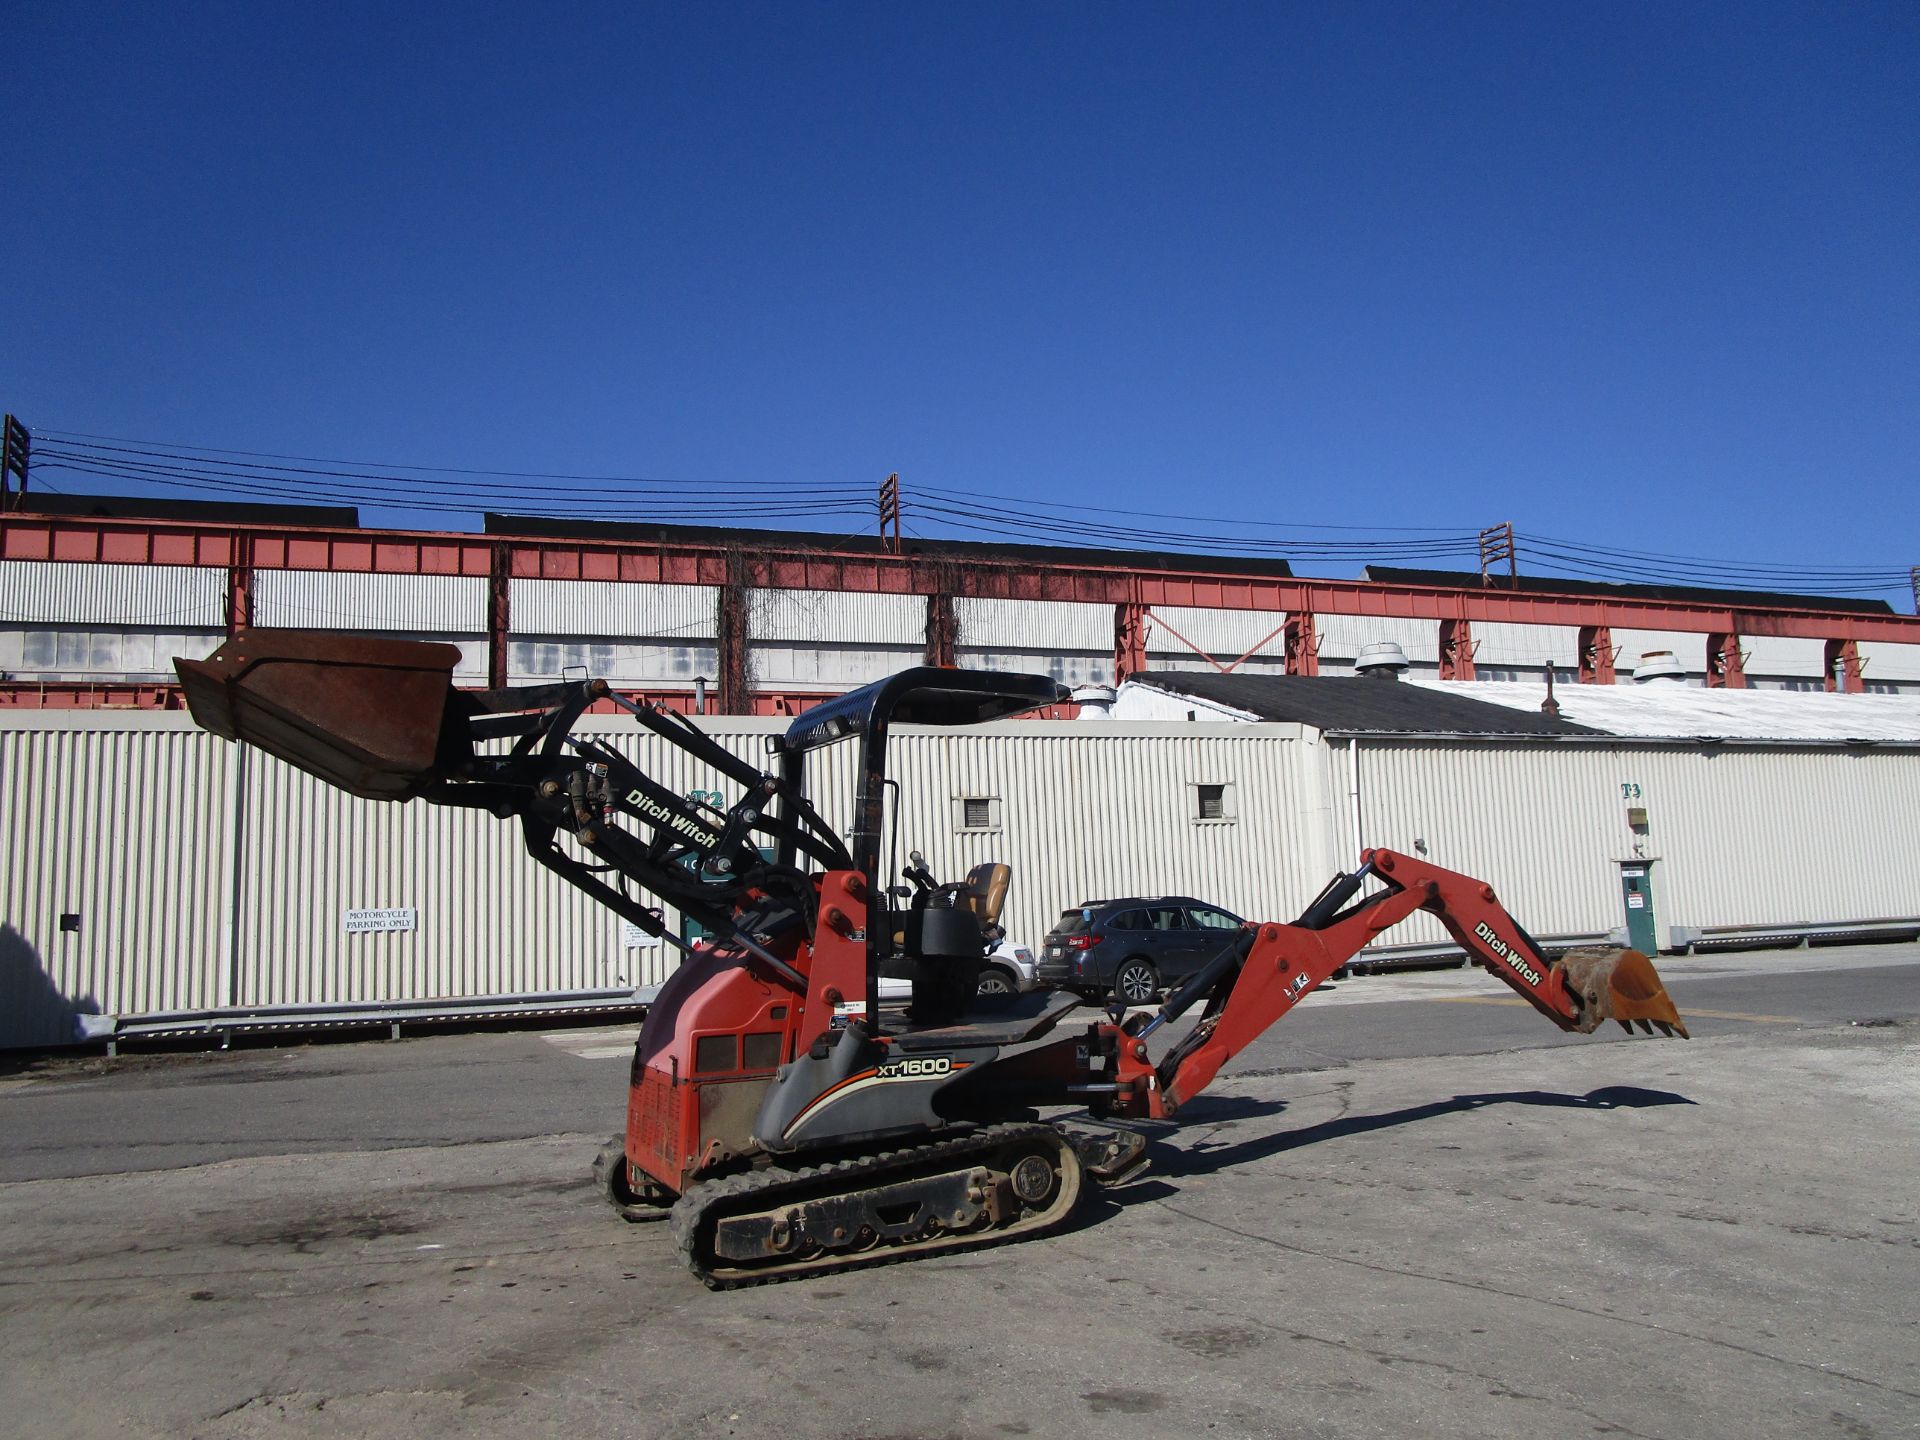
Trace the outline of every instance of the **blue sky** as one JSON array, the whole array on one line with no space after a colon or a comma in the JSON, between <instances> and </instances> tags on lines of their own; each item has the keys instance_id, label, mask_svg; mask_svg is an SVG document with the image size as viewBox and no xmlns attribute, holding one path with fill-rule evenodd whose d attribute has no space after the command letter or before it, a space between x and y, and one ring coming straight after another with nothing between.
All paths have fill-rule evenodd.
<instances>
[{"instance_id":1,"label":"blue sky","mask_svg":"<svg viewBox=\"0 0 1920 1440\"><path fill-rule=\"evenodd\" d=\"M915 497L985 492L1002 511L1046 504L1213 517L1264 540L1467 532L1510 519L1523 534L1817 575L1827 566L1901 575L1920 560L1920 182L1920 6L1854 5L1265 5L107 6L10 6L1 403L35 429L376 463L658 478L684 488L683 511L721 522L734 495L860 493L898 469L913 530L969 536ZM781 522L834 533L872 527L858 513L795 514ZM364 508L375 522L478 523ZM48 470L62 489L135 488ZM593 487L545 481L560 506ZM1299 568L1356 574L1358 559ZM1877 592L1911 609L1905 581Z\"/></svg>"}]
</instances>

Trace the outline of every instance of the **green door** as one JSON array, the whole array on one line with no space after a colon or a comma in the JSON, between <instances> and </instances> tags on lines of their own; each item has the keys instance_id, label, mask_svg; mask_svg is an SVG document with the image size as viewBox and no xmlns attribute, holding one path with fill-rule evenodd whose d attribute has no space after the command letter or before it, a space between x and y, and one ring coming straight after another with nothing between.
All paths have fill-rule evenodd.
<instances>
[{"instance_id":1,"label":"green door","mask_svg":"<svg viewBox=\"0 0 1920 1440\"><path fill-rule=\"evenodd\" d=\"M1629 947L1651 956L1658 953L1657 932L1651 883L1651 861L1621 862L1620 876Z\"/></svg>"}]
</instances>

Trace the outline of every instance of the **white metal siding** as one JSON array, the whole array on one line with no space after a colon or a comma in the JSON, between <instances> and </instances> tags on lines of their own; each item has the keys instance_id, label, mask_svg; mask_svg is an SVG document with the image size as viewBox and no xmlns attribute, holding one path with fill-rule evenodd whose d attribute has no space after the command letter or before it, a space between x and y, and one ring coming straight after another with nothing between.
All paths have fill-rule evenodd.
<instances>
[{"instance_id":1,"label":"white metal siding","mask_svg":"<svg viewBox=\"0 0 1920 1440\"><path fill-rule=\"evenodd\" d=\"M1470 628L1475 647L1474 659L1477 666L1544 669L1549 665L1570 669L1578 666L1578 627L1522 624L1509 622L1475 621Z\"/></svg>"},{"instance_id":2,"label":"white metal siding","mask_svg":"<svg viewBox=\"0 0 1920 1440\"><path fill-rule=\"evenodd\" d=\"M984 651L1048 651L1113 652L1115 641L1115 607L1109 604L956 597L954 604L961 645Z\"/></svg>"},{"instance_id":3,"label":"white metal siding","mask_svg":"<svg viewBox=\"0 0 1920 1440\"><path fill-rule=\"evenodd\" d=\"M924 647L928 604L924 596L792 589L762 589L751 592L750 629L756 640L841 643L862 646L895 646Z\"/></svg>"},{"instance_id":4,"label":"white metal siding","mask_svg":"<svg viewBox=\"0 0 1920 1440\"><path fill-rule=\"evenodd\" d=\"M1315 630L1323 665L1332 660L1352 661L1367 644L1388 642L1398 643L1412 664L1436 666L1439 658L1438 622L1407 618L1324 614L1315 616Z\"/></svg>"},{"instance_id":5,"label":"white metal siding","mask_svg":"<svg viewBox=\"0 0 1920 1440\"><path fill-rule=\"evenodd\" d=\"M71 1042L76 1013L143 1013L220 1004L227 971L226 918L231 897L230 747L209 734L184 728L178 716L127 715L45 727L16 722L0 727L0 1047ZM62 913L78 915L78 931L60 931Z\"/></svg>"},{"instance_id":6,"label":"white metal siding","mask_svg":"<svg viewBox=\"0 0 1920 1440\"><path fill-rule=\"evenodd\" d=\"M907 731L893 749L893 769L906 796L901 850L922 849L936 875L955 878L982 861L1002 861L1014 869L1004 925L1012 939L1036 947L1063 909L1091 899L1143 894L1193 893L1251 918L1292 917L1326 879L1318 873L1322 849L1310 796L1300 777L1300 732L1294 726L1214 727L1013 723L962 732ZM956 802L968 797L999 799L1003 827L996 833L963 832L956 825ZM1192 787L1199 782L1233 786L1233 822L1197 822Z\"/></svg>"},{"instance_id":7,"label":"white metal siding","mask_svg":"<svg viewBox=\"0 0 1920 1440\"><path fill-rule=\"evenodd\" d=\"M0 560L0 623L31 625L120 625L185 629L223 627L227 571L213 567L132 565Z\"/></svg>"},{"instance_id":8,"label":"white metal siding","mask_svg":"<svg viewBox=\"0 0 1920 1440\"><path fill-rule=\"evenodd\" d=\"M1164 653L1193 657L1194 648L1224 662L1230 662L1259 646L1259 653L1283 657L1286 613L1275 611L1256 611L1172 606L1153 606L1153 621L1148 628L1148 651L1157 657Z\"/></svg>"},{"instance_id":9,"label":"white metal siding","mask_svg":"<svg viewBox=\"0 0 1920 1440\"><path fill-rule=\"evenodd\" d=\"M1622 924L1616 861L1633 856L1621 783L1637 784L1648 815L1656 913L1663 926L1779 925L1920 917L1911 817L1920 813L1920 758L1911 751L1362 740L1360 834L1354 834L1349 755L1296 726L1006 723L965 731L897 730L892 763L905 795L897 850L922 849L943 878L990 859L1015 867L1006 925L1013 939L1035 946L1062 909L1094 897L1187 891L1257 919L1289 918L1366 844L1426 850L1437 863L1487 879L1524 925L1543 937L1604 933ZM625 949L618 920L525 855L517 827L471 811L356 801L269 759L199 732L180 714L80 713L0 717L0 1046L64 1041L76 1008L128 1015L232 1005L319 1005L606 988L659 982L676 959L669 949ZM738 788L617 716L582 722L674 791ZM845 833L856 750L845 744L815 753L814 792L831 825ZM760 766L780 722L716 717L706 728L732 752ZM415 908L413 932L347 936L341 918L347 907ZM1193 785L1231 785L1232 823L1196 821ZM998 800L998 830L964 830L955 811L967 797ZM1442 936L1417 920L1387 937L1396 944ZM58 931L62 911L81 915L78 934Z\"/></svg>"},{"instance_id":10,"label":"white metal siding","mask_svg":"<svg viewBox=\"0 0 1920 1440\"><path fill-rule=\"evenodd\" d=\"M1920 812L1920 756L1898 751L1724 749L1693 746L1481 745L1365 740L1361 741L1361 843L1411 851L1423 839L1433 862L1490 881L1513 914L1538 936L1602 933L1625 924L1616 862L1636 858L1626 813L1629 803L1648 809L1643 858L1652 858L1655 913L1662 926L1720 927L1840 923L1920 917L1920 868L1888 858L1913 855L1912 817ZM1422 917L1395 932L1395 940L1443 938L1437 925ZM1622 784L1639 786L1638 798L1623 799Z\"/></svg>"},{"instance_id":11,"label":"white metal siding","mask_svg":"<svg viewBox=\"0 0 1920 1440\"><path fill-rule=\"evenodd\" d=\"M1630 682L1634 670L1648 652L1670 651L1689 675L1702 676L1706 673L1706 635L1701 632L1686 632L1611 628L1611 641L1616 650L1615 664L1618 680Z\"/></svg>"},{"instance_id":12,"label":"white metal siding","mask_svg":"<svg viewBox=\"0 0 1920 1440\"><path fill-rule=\"evenodd\" d=\"M1861 642L1858 647L1863 665L1863 677L1869 681L1911 682L1920 681L1920 644L1905 644L1890 642Z\"/></svg>"},{"instance_id":13,"label":"white metal siding","mask_svg":"<svg viewBox=\"0 0 1920 1440\"><path fill-rule=\"evenodd\" d=\"M477 577L348 573L263 569L254 574L253 624L269 627L394 631L412 634L484 633L487 627L487 581Z\"/></svg>"},{"instance_id":14,"label":"white metal siding","mask_svg":"<svg viewBox=\"0 0 1920 1440\"><path fill-rule=\"evenodd\" d=\"M1786 677L1810 679L1821 679L1824 666L1824 641L1790 637L1742 636L1743 668L1748 676Z\"/></svg>"},{"instance_id":15,"label":"white metal siding","mask_svg":"<svg viewBox=\"0 0 1920 1440\"><path fill-rule=\"evenodd\" d=\"M712 641L716 633L718 587L601 581L565 581L515 578L510 581L509 610L513 634L565 638L675 638L687 641Z\"/></svg>"}]
</instances>

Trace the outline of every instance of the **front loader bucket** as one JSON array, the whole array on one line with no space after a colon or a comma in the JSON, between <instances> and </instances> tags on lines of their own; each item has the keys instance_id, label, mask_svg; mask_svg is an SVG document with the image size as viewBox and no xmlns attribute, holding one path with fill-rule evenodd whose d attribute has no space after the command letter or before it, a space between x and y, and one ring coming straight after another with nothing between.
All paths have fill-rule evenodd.
<instances>
[{"instance_id":1,"label":"front loader bucket","mask_svg":"<svg viewBox=\"0 0 1920 1440\"><path fill-rule=\"evenodd\" d=\"M1630 1032L1636 1022L1648 1034L1656 1027L1664 1034L1690 1038L1689 1033L1648 957L1639 951L1615 947L1583 947L1568 951L1554 966L1562 972L1567 987L1579 995L1584 1004L1576 1029L1589 1034L1608 1019L1616 1020Z\"/></svg>"},{"instance_id":2,"label":"front loader bucket","mask_svg":"<svg viewBox=\"0 0 1920 1440\"><path fill-rule=\"evenodd\" d=\"M250 743L332 785L366 799L408 800L442 777L449 764L472 752L451 680L461 652L453 645L290 630L251 630L226 643L204 661L176 659L175 663L194 721L212 733Z\"/></svg>"}]
</instances>

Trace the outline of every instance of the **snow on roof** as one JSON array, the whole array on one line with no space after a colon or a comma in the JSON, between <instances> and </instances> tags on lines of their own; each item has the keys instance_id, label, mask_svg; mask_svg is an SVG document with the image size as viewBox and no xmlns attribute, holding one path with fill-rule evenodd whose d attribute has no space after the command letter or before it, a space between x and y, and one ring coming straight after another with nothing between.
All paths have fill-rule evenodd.
<instances>
[{"instance_id":1,"label":"snow on roof","mask_svg":"<svg viewBox=\"0 0 1920 1440\"><path fill-rule=\"evenodd\" d=\"M1657 738L1839 742L1852 741L1920 743L1920 696L1695 688L1684 684L1658 681L1644 684L1596 685L1556 684L1553 691L1563 719L1618 735ZM1464 695L1486 702L1538 713L1547 692L1543 682L1444 681L1411 675L1403 683Z\"/></svg>"}]
</instances>

